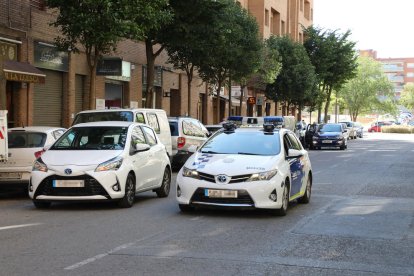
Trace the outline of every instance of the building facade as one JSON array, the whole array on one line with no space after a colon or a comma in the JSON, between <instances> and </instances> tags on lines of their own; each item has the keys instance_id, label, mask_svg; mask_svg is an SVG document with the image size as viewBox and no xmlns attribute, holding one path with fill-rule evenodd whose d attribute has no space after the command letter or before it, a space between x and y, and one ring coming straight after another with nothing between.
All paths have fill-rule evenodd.
<instances>
[{"instance_id":1,"label":"building facade","mask_svg":"<svg viewBox=\"0 0 414 276\"><path fill-rule=\"evenodd\" d=\"M373 58L382 64L383 70L389 80L393 85L395 98L399 99L403 90L405 85L410 83L414 83L414 58L377 58L377 52L373 50L369 49L370 50L360 50L360 56L368 56Z\"/></svg>"},{"instance_id":2,"label":"building facade","mask_svg":"<svg viewBox=\"0 0 414 276\"><path fill-rule=\"evenodd\" d=\"M33 125L70 126L75 114L82 110L90 109L89 96L89 73L85 55L59 51L52 45L59 32L48 24L53 21L56 15L54 11L46 9L42 0L0 0L0 109L8 109L9 127ZM145 90L146 60L144 44L126 40L120 42L115 53L104 59L97 72L96 83L96 108L144 107L143 91ZM215 118L215 96L210 86L197 77L192 81L191 114L188 114L188 102L186 73L174 70L167 62L168 56L164 51L156 60L155 85L156 94L155 107L164 109L171 116L186 115L200 119L205 124L217 123L228 114L228 98L227 89L221 92L220 118ZM313 0L242 0L238 3L256 17L259 24L262 37L266 38L272 35L290 35L295 41L303 41L301 25L306 27L312 24ZM239 99L241 92L236 83L233 89L232 112L260 116L287 113L281 106L266 100L263 91L254 91L248 88L243 95L241 108ZM108 76L108 70L117 70L116 76ZM256 99L248 102L248 97Z\"/></svg>"}]
</instances>

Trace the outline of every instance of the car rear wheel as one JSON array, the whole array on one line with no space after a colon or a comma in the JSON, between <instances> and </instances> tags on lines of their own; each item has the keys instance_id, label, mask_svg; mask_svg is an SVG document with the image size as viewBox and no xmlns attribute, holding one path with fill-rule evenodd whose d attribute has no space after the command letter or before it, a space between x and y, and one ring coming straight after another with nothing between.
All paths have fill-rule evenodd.
<instances>
[{"instance_id":1,"label":"car rear wheel","mask_svg":"<svg viewBox=\"0 0 414 276\"><path fill-rule=\"evenodd\" d=\"M162 183L161 187L155 190L156 193L158 197L162 198L163 197L168 197L170 191L171 177L171 173L168 167L166 167L163 174Z\"/></svg>"},{"instance_id":2,"label":"car rear wheel","mask_svg":"<svg viewBox=\"0 0 414 276\"><path fill-rule=\"evenodd\" d=\"M308 176L307 185L306 183L306 188L304 196L298 199L298 202L301 203L306 204L310 202L311 194L311 188L312 184L311 182L311 178L312 177Z\"/></svg>"},{"instance_id":3,"label":"car rear wheel","mask_svg":"<svg viewBox=\"0 0 414 276\"><path fill-rule=\"evenodd\" d=\"M51 202L38 201L34 200L33 203L36 208L41 209L45 209L50 207L51 206Z\"/></svg>"},{"instance_id":4,"label":"car rear wheel","mask_svg":"<svg viewBox=\"0 0 414 276\"><path fill-rule=\"evenodd\" d=\"M133 175L131 174L129 174L126 181L125 188L125 192L124 196L118 203L119 207L124 208L129 208L133 206L135 199L135 179Z\"/></svg>"}]
</instances>

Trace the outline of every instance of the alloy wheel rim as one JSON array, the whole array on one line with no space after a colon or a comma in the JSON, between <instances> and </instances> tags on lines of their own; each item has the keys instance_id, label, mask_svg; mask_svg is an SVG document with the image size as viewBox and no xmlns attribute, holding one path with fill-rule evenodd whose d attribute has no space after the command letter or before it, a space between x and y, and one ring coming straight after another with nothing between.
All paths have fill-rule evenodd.
<instances>
[{"instance_id":1,"label":"alloy wheel rim","mask_svg":"<svg viewBox=\"0 0 414 276\"><path fill-rule=\"evenodd\" d=\"M283 200L282 205L283 203L283 209L287 210L285 209L287 209L288 199L288 194L287 189L285 186L283 193Z\"/></svg>"},{"instance_id":2,"label":"alloy wheel rim","mask_svg":"<svg viewBox=\"0 0 414 276\"><path fill-rule=\"evenodd\" d=\"M169 181L169 174L167 170L166 170L164 174L163 181L164 186L164 190L166 193L169 189L170 182Z\"/></svg>"},{"instance_id":3,"label":"alloy wheel rim","mask_svg":"<svg viewBox=\"0 0 414 276\"><path fill-rule=\"evenodd\" d=\"M128 201L129 203L133 203L134 199L134 197L133 184L132 179L129 179L127 187L127 195Z\"/></svg>"}]
</instances>

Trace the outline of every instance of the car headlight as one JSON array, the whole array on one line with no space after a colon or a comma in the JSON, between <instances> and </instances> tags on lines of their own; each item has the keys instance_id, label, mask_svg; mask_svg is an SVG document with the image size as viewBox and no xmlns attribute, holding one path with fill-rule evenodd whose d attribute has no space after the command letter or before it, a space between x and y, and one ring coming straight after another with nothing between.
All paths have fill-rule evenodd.
<instances>
[{"instance_id":1,"label":"car headlight","mask_svg":"<svg viewBox=\"0 0 414 276\"><path fill-rule=\"evenodd\" d=\"M341 135L339 135L334 138L338 139L342 139L344 137Z\"/></svg>"},{"instance_id":2,"label":"car headlight","mask_svg":"<svg viewBox=\"0 0 414 276\"><path fill-rule=\"evenodd\" d=\"M47 165L43 162L41 158L37 158L39 159L35 160L34 165L33 163L32 171L38 171L47 172L48 170Z\"/></svg>"},{"instance_id":3,"label":"car headlight","mask_svg":"<svg viewBox=\"0 0 414 276\"><path fill-rule=\"evenodd\" d=\"M121 157L116 157L114 158L109 160L103 163L99 164L95 170L95 172L107 171L114 170L118 170L122 164L123 158Z\"/></svg>"},{"instance_id":4,"label":"car headlight","mask_svg":"<svg viewBox=\"0 0 414 276\"><path fill-rule=\"evenodd\" d=\"M257 181L269 180L277 174L277 170L273 170L265 172L264 172L252 174L251 177L246 180L246 182Z\"/></svg>"},{"instance_id":5,"label":"car headlight","mask_svg":"<svg viewBox=\"0 0 414 276\"><path fill-rule=\"evenodd\" d=\"M190 168L183 167L182 176L187 177L195 178L198 179L198 174L197 170L193 169L188 169Z\"/></svg>"}]
</instances>

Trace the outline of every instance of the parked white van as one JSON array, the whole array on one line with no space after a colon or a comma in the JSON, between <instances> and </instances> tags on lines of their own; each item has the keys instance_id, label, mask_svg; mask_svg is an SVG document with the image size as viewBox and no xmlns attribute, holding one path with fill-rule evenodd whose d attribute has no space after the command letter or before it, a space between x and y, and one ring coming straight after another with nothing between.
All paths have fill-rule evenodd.
<instances>
[{"instance_id":1,"label":"parked white van","mask_svg":"<svg viewBox=\"0 0 414 276\"><path fill-rule=\"evenodd\" d=\"M75 117L72 125L82 123L102 121L123 121L143 123L152 127L157 134L160 140L165 146L170 159L172 158L172 140L168 118L165 111L161 109L154 109L139 108L135 109L115 109L93 110L87 110L78 113Z\"/></svg>"}]
</instances>

